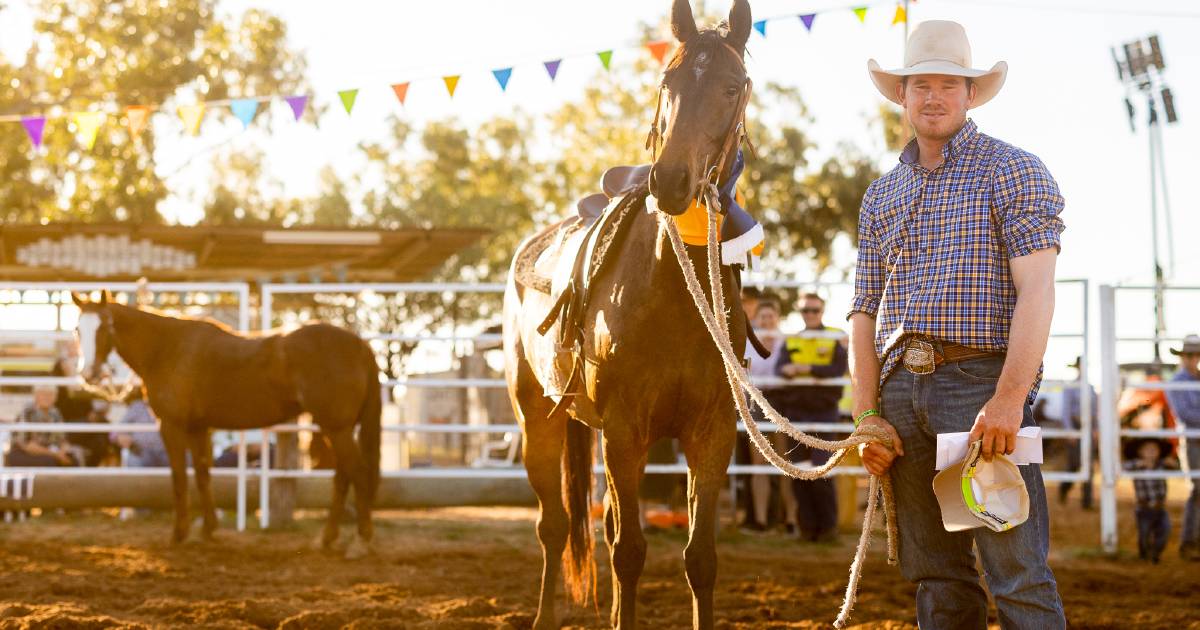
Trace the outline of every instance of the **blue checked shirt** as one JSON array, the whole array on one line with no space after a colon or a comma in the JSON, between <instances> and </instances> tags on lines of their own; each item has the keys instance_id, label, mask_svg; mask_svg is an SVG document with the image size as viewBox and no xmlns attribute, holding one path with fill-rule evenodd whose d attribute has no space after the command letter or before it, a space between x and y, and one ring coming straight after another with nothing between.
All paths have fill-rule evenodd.
<instances>
[{"instance_id":1,"label":"blue checked shirt","mask_svg":"<svg viewBox=\"0 0 1200 630\"><path fill-rule=\"evenodd\" d=\"M1005 352L1017 297L1008 260L1060 245L1062 200L1057 184L1038 157L979 132L971 119L943 148L943 164L931 171L919 165L916 140L905 148L896 167L868 187L861 205L855 291L850 313L863 312L876 318L875 349L881 363L880 386L900 363L904 337L919 333L984 351ZM1041 380L1040 373L1030 392L1031 402Z\"/></svg>"}]
</instances>

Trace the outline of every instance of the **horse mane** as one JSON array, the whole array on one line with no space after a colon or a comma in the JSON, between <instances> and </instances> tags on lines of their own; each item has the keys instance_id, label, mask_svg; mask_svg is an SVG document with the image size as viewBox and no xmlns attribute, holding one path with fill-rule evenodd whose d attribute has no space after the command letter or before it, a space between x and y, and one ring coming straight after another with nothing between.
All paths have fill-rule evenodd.
<instances>
[{"instance_id":1,"label":"horse mane","mask_svg":"<svg viewBox=\"0 0 1200 630\"><path fill-rule=\"evenodd\" d=\"M175 315L150 306L142 305L133 306L124 304L114 303L113 305L162 318L172 320L205 324L212 326L222 332L238 336L246 336L245 334L218 320L205 316Z\"/></svg>"}]
</instances>

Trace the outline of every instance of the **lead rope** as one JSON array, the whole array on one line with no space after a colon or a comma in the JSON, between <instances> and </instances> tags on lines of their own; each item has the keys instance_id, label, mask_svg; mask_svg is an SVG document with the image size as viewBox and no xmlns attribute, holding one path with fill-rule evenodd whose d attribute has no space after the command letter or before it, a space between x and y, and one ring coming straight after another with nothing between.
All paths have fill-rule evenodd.
<instances>
[{"instance_id":1,"label":"lead rope","mask_svg":"<svg viewBox=\"0 0 1200 630\"><path fill-rule=\"evenodd\" d=\"M890 438L883 430L875 427L860 427L845 440L829 441L811 436L796 428L767 402L761 391L754 386L735 355L727 330L718 249L717 222L718 194L715 186L709 185L704 192L709 221L706 253L712 298L712 306L708 302L674 221L667 214L659 214L683 273L688 290L721 356L736 408L751 441L770 463L793 478L811 480L824 477L843 460L850 448L866 443L881 443L890 448ZM890 477L872 475L869 481L867 506L864 515L863 527L850 569L850 574L842 607L834 624L838 629L846 626L855 603L865 555L871 540L871 528L878 505L879 493L883 495L889 564L896 564L896 537L894 497ZM810 447L836 452L824 465L806 470L789 463L773 449L761 432L750 413L746 398L738 389L745 392L765 414L785 434ZM722 324L717 321L716 312L722 313Z\"/></svg>"}]
</instances>

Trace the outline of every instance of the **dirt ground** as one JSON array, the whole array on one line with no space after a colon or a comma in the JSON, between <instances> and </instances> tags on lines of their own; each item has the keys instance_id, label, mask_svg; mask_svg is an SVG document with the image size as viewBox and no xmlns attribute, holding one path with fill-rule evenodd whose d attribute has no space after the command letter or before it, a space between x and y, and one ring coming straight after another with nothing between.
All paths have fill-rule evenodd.
<instances>
[{"instance_id":1,"label":"dirt ground","mask_svg":"<svg viewBox=\"0 0 1200 630\"><path fill-rule=\"evenodd\" d=\"M535 611L540 558L533 527L534 509L457 509L397 511L380 515L375 556L350 562L315 550L321 515L315 514L284 531L237 533L227 526L213 543L191 542L175 548L167 543L169 524L165 514L122 521L107 513L44 515L27 522L0 525L0 628L454 628L529 628ZM1121 556L1111 560L1098 553L1098 514L1052 506L1053 562L1071 626L1079 628L1200 628L1200 564L1182 562L1175 553L1183 487L1172 487L1173 541L1162 564L1153 566L1136 560L1131 508L1121 506ZM719 537L718 628L826 628L834 620L844 589L854 536L847 531L840 546L801 545L781 535L748 536L728 527ZM684 628L690 625L690 601L682 566L683 531L649 533L649 554L638 597L642 628ZM853 620L861 628L914 628L913 590L882 557L882 538L877 536ZM559 606L566 628L603 628L608 614L589 607ZM601 585L609 584L601 546ZM607 611L607 595L602 588L600 610Z\"/></svg>"}]
</instances>

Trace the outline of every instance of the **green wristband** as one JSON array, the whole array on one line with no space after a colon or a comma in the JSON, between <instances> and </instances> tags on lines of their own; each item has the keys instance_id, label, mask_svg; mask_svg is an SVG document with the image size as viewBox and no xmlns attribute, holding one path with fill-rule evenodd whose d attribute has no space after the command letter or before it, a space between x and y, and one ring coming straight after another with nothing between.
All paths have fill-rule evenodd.
<instances>
[{"instance_id":1,"label":"green wristband","mask_svg":"<svg viewBox=\"0 0 1200 630\"><path fill-rule=\"evenodd\" d=\"M862 421L868 417L873 416L878 416L879 412L875 409L868 409L857 416L854 422L855 427L858 427Z\"/></svg>"}]
</instances>

